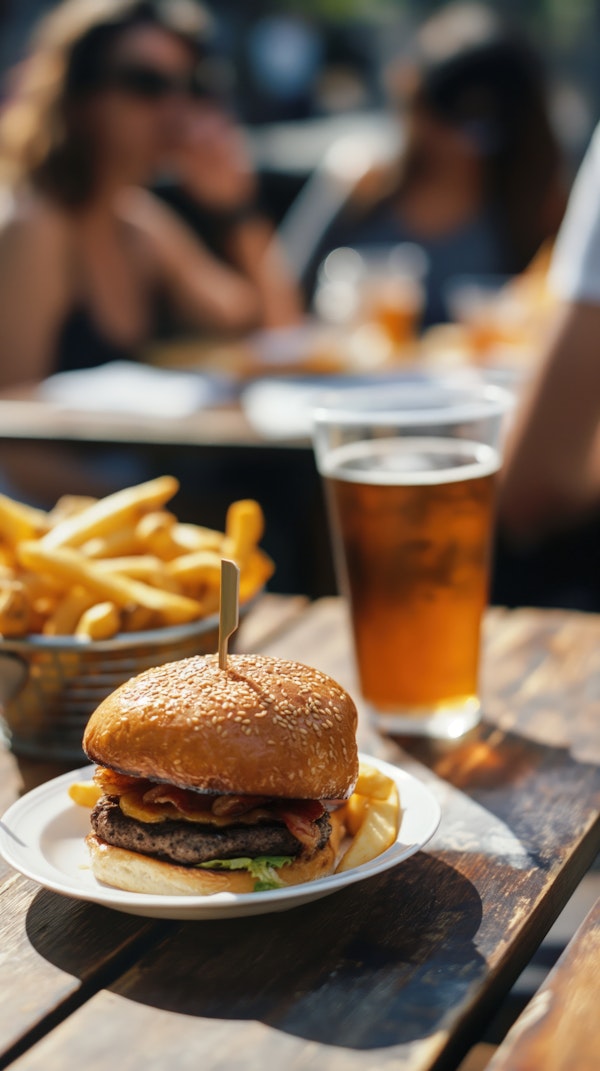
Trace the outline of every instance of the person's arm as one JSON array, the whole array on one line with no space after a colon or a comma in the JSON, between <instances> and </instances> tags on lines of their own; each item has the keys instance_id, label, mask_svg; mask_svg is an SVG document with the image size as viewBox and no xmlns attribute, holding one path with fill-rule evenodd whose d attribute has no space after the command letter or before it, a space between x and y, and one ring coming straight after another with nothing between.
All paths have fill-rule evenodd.
<instances>
[{"instance_id":1,"label":"person's arm","mask_svg":"<svg viewBox=\"0 0 600 1071\"><path fill-rule=\"evenodd\" d=\"M301 320L304 309L299 287L276 236L274 227L261 210L258 194L258 185L244 134L222 107L214 103L192 108L187 135L177 156L176 171L183 191L205 211L212 213L223 234L223 246L232 265L255 286L261 300L261 327L281 327L297 323Z\"/></svg>"},{"instance_id":2,"label":"person's arm","mask_svg":"<svg viewBox=\"0 0 600 1071\"><path fill-rule=\"evenodd\" d=\"M50 214L39 211L29 217L14 216L0 227L0 390L22 383L39 381L53 371L52 364L57 335L67 306L66 235L64 223Z\"/></svg>"},{"instance_id":3,"label":"person's arm","mask_svg":"<svg viewBox=\"0 0 600 1071\"><path fill-rule=\"evenodd\" d=\"M216 259L178 216L149 192L136 190L131 192L123 204L124 215L143 235L149 246L159 279L183 319L192 326L217 329L229 332L239 332L256 328L262 321L261 296L255 284Z\"/></svg>"},{"instance_id":4,"label":"person's arm","mask_svg":"<svg viewBox=\"0 0 600 1071\"><path fill-rule=\"evenodd\" d=\"M262 312L261 326L265 328L277 328L295 325L302 321L304 310L299 288L295 282L281 246L270 223L258 214L236 224L231 228L227 241L227 248L233 263L237 265L244 276L253 282L259 292Z\"/></svg>"},{"instance_id":5,"label":"person's arm","mask_svg":"<svg viewBox=\"0 0 600 1071\"><path fill-rule=\"evenodd\" d=\"M538 377L518 415L508 444L501 489L500 516L507 531L517 537L528 537L567 524L573 517L600 502L600 304L569 302L562 312Z\"/></svg>"}]
</instances>

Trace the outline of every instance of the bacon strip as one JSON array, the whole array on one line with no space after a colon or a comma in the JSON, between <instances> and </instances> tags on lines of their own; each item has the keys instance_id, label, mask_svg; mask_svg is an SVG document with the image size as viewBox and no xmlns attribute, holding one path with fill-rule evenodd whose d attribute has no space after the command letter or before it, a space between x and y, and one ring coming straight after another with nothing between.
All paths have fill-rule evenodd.
<instances>
[{"instance_id":1,"label":"bacon strip","mask_svg":"<svg viewBox=\"0 0 600 1071\"><path fill-rule=\"evenodd\" d=\"M244 814L254 809L264 807L265 805L270 806L273 802L269 797L245 795L222 795L213 800L212 807L212 813L217 816L236 817Z\"/></svg>"},{"instance_id":2,"label":"bacon strip","mask_svg":"<svg viewBox=\"0 0 600 1071\"><path fill-rule=\"evenodd\" d=\"M93 781L108 794L120 795L135 789L140 790L142 802L171 804L183 817L201 813L211 813L216 816L234 818L259 809L263 820L269 812L273 820L282 822L293 836L307 849L314 849L319 839L319 831L315 824L325 811L324 803L314 800L286 800L247 795L219 795L203 794L166 784L157 784L142 778L119 774L103 767L98 767Z\"/></svg>"},{"instance_id":3,"label":"bacon strip","mask_svg":"<svg viewBox=\"0 0 600 1071\"><path fill-rule=\"evenodd\" d=\"M293 801L279 801L275 803L274 812L285 824L290 833L305 847L310 850L315 850L319 840L319 831L314 822L324 813L324 807L320 801L309 801L295 800Z\"/></svg>"},{"instance_id":4,"label":"bacon strip","mask_svg":"<svg viewBox=\"0 0 600 1071\"><path fill-rule=\"evenodd\" d=\"M143 793L143 803L169 803L182 813L191 812L210 812L214 796L204 795L166 784L159 784L151 787Z\"/></svg>"},{"instance_id":5,"label":"bacon strip","mask_svg":"<svg viewBox=\"0 0 600 1071\"><path fill-rule=\"evenodd\" d=\"M117 795L138 787L144 784L151 784L141 778L133 776L121 774L113 770L101 766L97 766L95 771L93 780L96 785L102 789L104 793L111 795Z\"/></svg>"}]
</instances>

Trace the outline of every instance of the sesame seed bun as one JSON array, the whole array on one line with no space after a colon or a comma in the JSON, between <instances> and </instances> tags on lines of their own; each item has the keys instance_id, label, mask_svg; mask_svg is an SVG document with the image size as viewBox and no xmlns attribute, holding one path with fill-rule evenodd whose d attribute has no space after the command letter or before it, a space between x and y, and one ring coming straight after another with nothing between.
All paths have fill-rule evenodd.
<instances>
[{"instance_id":1,"label":"sesame seed bun","mask_svg":"<svg viewBox=\"0 0 600 1071\"><path fill-rule=\"evenodd\" d=\"M88 722L82 744L90 760L120 772L193 789L222 794L239 793L301 799L342 799L352 794L359 772L356 740L357 712L352 699L334 680L323 673L299 663L257 655L229 655L227 671L219 669L217 656L195 657L151 669L125 683L102 702Z\"/></svg>"},{"instance_id":2,"label":"sesame seed bun","mask_svg":"<svg viewBox=\"0 0 600 1071\"><path fill-rule=\"evenodd\" d=\"M156 895L173 895L204 896L225 892L238 894L254 892L256 880L247 870L223 871L202 869L177 865L133 851L110 845L91 832L85 839L90 855L92 871L97 880L114 887L128 891ZM277 870L277 875L286 887L322 878L334 872L344 828L341 818L334 813L331 817L333 829L331 837L325 846L308 857L304 855Z\"/></svg>"}]
</instances>

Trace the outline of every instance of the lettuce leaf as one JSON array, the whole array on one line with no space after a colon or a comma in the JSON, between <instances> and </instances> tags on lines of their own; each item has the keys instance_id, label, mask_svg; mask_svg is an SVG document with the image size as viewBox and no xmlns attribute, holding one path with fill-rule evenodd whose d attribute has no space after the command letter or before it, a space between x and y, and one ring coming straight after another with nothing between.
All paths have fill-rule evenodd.
<instances>
[{"instance_id":1,"label":"lettuce leaf","mask_svg":"<svg viewBox=\"0 0 600 1071\"><path fill-rule=\"evenodd\" d=\"M205 869L234 870L247 869L255 880L254 891L263 891L281 888L284 884L276 873L277 869L293 861L293 857L285 856L258 856L253 858L249 857L241 857L230 859L215 859L196 865L200 868Z\"/></svg>"}]
</instances>

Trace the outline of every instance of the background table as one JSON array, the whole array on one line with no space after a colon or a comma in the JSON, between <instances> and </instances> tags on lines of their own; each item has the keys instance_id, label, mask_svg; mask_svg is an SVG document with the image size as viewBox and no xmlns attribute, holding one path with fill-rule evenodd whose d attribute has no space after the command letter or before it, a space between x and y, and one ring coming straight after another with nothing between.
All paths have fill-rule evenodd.
<instances>
[{"instance_id":1,"label":"background table","mask_svg":"<svg viewBox=\"0 0 600 1071\"><path fill-rule=\"evenodd\" d=\"M360 743L365 750L395 760L427 782L443 804L443 820L434 840L425 850L387 874L290 913L212 923L165 923L133 918L49 894L5 868L1 871L0 1038L4 1061L20 1071L52 1071L72 1066L101 1071L112 1064L127 1071L172 1065L182 1069L275 1068L363 1071L374 1067L426 1071L455 1068L525 964L600 847L600 744L596 725L600 700L600 619L567 613L491 612L486 625L485 721L470 739L454 746L388 741L375 736L361 718ZM347 622L339 599L310 604L269 599L247 623L242 646L309 661L353 686ZM16 795L21 775L13 757L1 754L2 804Z\"/></svg>"}]
</instances>

